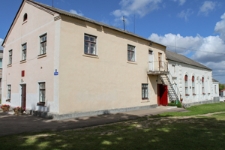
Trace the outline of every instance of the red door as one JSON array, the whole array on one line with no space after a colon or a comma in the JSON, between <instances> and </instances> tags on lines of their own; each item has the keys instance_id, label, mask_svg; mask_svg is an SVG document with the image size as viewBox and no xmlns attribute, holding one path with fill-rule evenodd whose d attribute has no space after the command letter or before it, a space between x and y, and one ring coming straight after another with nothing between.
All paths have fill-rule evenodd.
<instances>
[{"instance_id":1,"label":"red door","mask_svg":"<svg viewBox=\"0 0 225 150\"><path fill-rule=\"evenodd\" d=\"M158 101L158 105L160 105L167 106L168 104L168 90L167 85L158 84L157 88L158 92L157 91Z\"/></svg>"}]
</instances>

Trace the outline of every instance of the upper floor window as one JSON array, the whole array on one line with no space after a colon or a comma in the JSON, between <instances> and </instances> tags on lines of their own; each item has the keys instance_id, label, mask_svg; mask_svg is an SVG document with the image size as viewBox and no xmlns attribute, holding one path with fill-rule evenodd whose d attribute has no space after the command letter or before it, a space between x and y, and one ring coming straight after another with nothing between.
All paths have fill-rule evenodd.
<instances>
[{"instance_id":1,"label":"upper floor window","mask_svg":"<svg viewBox=\"0 0 225 150\"><path fill-rule=\"evenodd\" d=\"M188 75L185 75L185 79L184 77L185 83L185 95L188 96L189 95L188 92Z\"/></svg>"},{"instance_id":2,"label":"upper floor window","mask_svg":"<svg viewBox=\"0 0 225 150\"><path fill-rule=\"evenodd\" d=\"M0 58L0 68L2 68L2 58Z\"/></svg>"},{"instance_id":3,"label":"upper floor window","mask_svg":"<svg viewBox=\"0 0 225 150\"><path fill-rule=\"evenodd\" d=\"M26 42L25 44L22 45L22 60L26 60L27 46Z\"/></svg>"},{"instance_id":4,"label":"upper floor window","mask_svg":"<svg viewBox=\"0 0 225 150\"><path fill-rule=\"evenodd\" d=\"M97 55L96 50L96 37L94 36L85 34L84 39L84 44L85 42L84 49L84 53L87 54L93 55Z\"/></svg>"},{"instance_id":5,"label":"upper floor window","mask_svg":"<svg viewBox=\"0 0 225 150\"><path fill-rule=\"evenodd\" d=\"M45 35L40 36L40 55L45 54L46 54L47 42L47 34L43 34Z\"/></svg>"},{"instance_id":6,"label":"upper floor window","mask_svg":"<svg viewBox=\"0 0 225 150\"><path fill-rule=\"evenodd\" d=\"M11 65L12 63L12 50L9 50L9 60L8 64Z\"/></svg>"},{"instance_id":7,"label":"upper floor window","mask_svg":"<svg viewBox=\"0 0 225 150\"><path fill-rule=\"evenodd\" d=\"M135 59L135 46L129 45L128 46L127 51L128 57L128 61L133 61L134 63Z\"/></svg>"},{"instance_id":8,"label":"upper floor window","mask_svg":"<svg viewBox=\"0 0 225 150\"><path fill-rule=\"evenodd\" d=\"M26 12L23 17L23 21L26 21L28 18L28 16Z\"/></svg>"}]
</instances>

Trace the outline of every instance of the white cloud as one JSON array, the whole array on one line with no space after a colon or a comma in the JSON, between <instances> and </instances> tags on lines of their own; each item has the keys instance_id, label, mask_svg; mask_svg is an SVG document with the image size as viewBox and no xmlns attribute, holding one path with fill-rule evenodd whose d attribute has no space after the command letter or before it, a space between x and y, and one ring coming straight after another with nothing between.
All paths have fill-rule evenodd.
<instances>
[{"instance_id":1,"label":"white cloud","mask_svg":"<svg viewBox=\"0 0 225 150\"><path fill-rule=\"evenodd\" d=\"M188 19L194 12L192 11L194 10L189 9L181 11L178 15L178 17L183 18L186 20L184 21L188 21Z\"/></svg>"},{"instance_id":2,"label":"white cloud","mask_svg":"<svg viewBox=\"0 0 225 150\"><path fill-rule=\"evenodd\" d=\"M187 1L185 0L173 0L174 2L178 2L180 4L178 5L182 5Z\"/></svg>"},{"instance_id":3,"label":"white cloud","mask_svg":"<svg viewBox=\"0 0 225 150\"><path fill-rule=\"evenodd\" d=\"M221 21L217 22L214 30L215 30L216 33L219 33L221 38L225 41L225 12L221 17Z\"/></svg>"},{"instance_id":4,"label":"white cloud","mask_svg":"<svg viewBox=\"0 0 225 150\"><path fill-rule=\"evenodd\" d=\"M1 45L2 45L3 39L1 37L0 40L0 50L4 49L3 48Z\"/></svg>"},{"instance_id":5,"label":"white cloud","mask_svg":"<svg viewBox=\"0 0 225 150\"><path fill-rule=\"evenodd\" d=\"M200 6L199 14L209 15L208 14L209 12L215 9L216 5L216 2L210 1L205 1L201 7Z\"/></svg>"},{"instance_id":6,"label":"white cloud","mask_svg":"<svg viewBox=\"0 0 225 150\"><path fill-rule=\"evenodd\" d=\"M70 12L71 13L81 16L85 16L80 12L80 13L75 10L71 9Z\"/></svg>"},{"instance_id":7,"label":"white cloud","mask_svg":"<svg viewBox=\"0 0 225 150\"><path fill-rule=\"evenodd\" d=\"M113 11L112 14L113 15L117 18L121 18L123 16L129 17L130 15L137 14L141 17L142 17L151 12L159 8L159 2L160 4L162 0L121 0L119 4L120 4L121 8Z\"/></svg>"},{"instance_id":8,"label":"white cloud","mask_svg":"<svg viewBox=\"0 0 225 150\"><path fill-rule=\"evenodd\" d=\"M154 33L150 35L149 39L153 41L161 43L164 45L166 45L168 50L175 51L184 55L189 56L194 60L199 62L212 69L216 79L218 79L220 82L225 83L225 50L224 52L225 44L225 12L221 17L221 21L217 22L214 29L219 35L203 37L199 35L193 36L182 36L179 34L173 34L171 33L163 35L159 35Z\"/></svg>"}]
</instances>

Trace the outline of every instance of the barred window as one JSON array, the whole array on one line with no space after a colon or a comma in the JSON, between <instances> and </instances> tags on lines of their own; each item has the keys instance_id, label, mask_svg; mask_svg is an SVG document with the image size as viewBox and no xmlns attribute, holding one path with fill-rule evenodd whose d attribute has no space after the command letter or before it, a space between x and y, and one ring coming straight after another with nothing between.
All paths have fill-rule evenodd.
<instances>
[{"instance_id":1,"label":"barred window","mask_svg":"<svg viewBox=\"0 0 225 150\"><path fill-rule=\"evenodd\" d=\"M45 54L46 54L47 44L47 34L43 34L45 35L40 36L40 55Z\"/></svg>"},{"instance_id":2,"label":"barred window","mask_svg":"<svg viewBox=\"0 0 225 150\"><path fill-rule=\"evenodd\" d=\"M9 64L8 62L9 65L12 64L12 50L9 50Z\"/></svg>"},{"instance_id":3,"label":"barred window","mask_svg":"<svg viewBox=\"0 0 225 150\"><path fill-rule=\"evenodd\" d=\"M92 55L96 55L97 54L96 51L96 37L94 36L85 34L84 39L84 44L85 42L84 49L84 53L87 54Z\"/></svg>"},{"instance_id":4,"label":"barred window","mask_svg":"<svg viewBox=\"0 0 225 150\"><path fill-rule=\"evenodd\" d=\"M10 99L11 99L11 85L8 85L8 91L7 98Z\"/></svg>"},{"instance_id":5,"label":"barred window","mask_svg":"<svg viewBox=\"0 0 225 150\"><path fill-rule=\"evenodd\" d=\"M27 44L26 43L22 45L22 60L26 60L27 48Z\"/></svg>"},{"instance_id":6,"label":"barred window","mask_svg":"<svg viewBox=\"0 0 225 150\"><path fill-rule=\"evenodd\" d=\"M41 82L40 84L39 82L39 101L41 102L45 102L45 96L46 92L45 87L45 82Z\"/></svg>"},{"instance_id":7,"label":"barred window","mask_svg":"<svg viewBox=\"0 0 225 150\"><path fill-rule=\"evenodd\" d=\"M148 84L142 84L142 99L148 99Z\"/></svg>"},{"instance_id":8,"label":"barred window","mask_svg":"<svg viewBox=\"0 0 225 150\"><path fill-rule=\"evenodd\" d=\"M128 45L127 54L128 52L128 61L133 61L134 63L135 59L135 47L131 45Z\"/></svg>"}]
</instances>

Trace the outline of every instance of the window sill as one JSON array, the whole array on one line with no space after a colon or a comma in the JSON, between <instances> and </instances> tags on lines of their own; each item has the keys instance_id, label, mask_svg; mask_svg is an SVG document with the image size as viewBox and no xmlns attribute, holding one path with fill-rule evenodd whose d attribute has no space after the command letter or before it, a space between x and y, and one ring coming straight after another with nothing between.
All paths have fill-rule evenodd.
<instances>
[{"instance_id":1,"label":"window sill","mask_svg":"<svg viewBox=\"0 0 225 150\"><path fill-rule=\"evenodd\" d=\"M28 22L27 21L26 19L25 21L23 21L22 25Z\"/></svg>"},{"instance_id":2,"label":"window sill","mask_svg":"<svg viewBox=\"0 0 225 150\"><path fill-rule=\"evenodd\" d=\"M39 102L38 101L37 106L45 106L45 102Z\"/></svg>"},{"instance_id":3,"label":"window sill","mask_svg":"<svg viewBox=\"0 0 225 150\"><path fill-rule=\"evenodd\" d=\"M8 64L7 67L12 67L12 64Z\"/></svg>"},{"instance_id":4,"label":"window sill","mask_svg":"<svg viewBox=\"0 0 225 150\"><path fill-rule=\"evenodd\" d=\"M99 59L98 55L87 54L83 54L84 57L96 58Z\"/></svg>"},{"instance_id":5,"label":"window sill","mask_svg":"<svg viewBox=\"0 0 225 150\"><path fill-rule=\"evenodd\" d=\"M44 54L42 54L38 55L38 59L45 57L47 57L46 53Z\"/></svg>"},{"instance_id":6,"label":"window sill","mask_svg":"<svg viewBox=\"0 0 225 150\"><path fill-rule=\"evenodd\" d=\"M127 63L132 64L138 65L137 64L137 62L133 61L135 62L131 61L127 61Z\"/></svg>"},{"instance_id":7,"label":"window sill","mask_svg":"<svg viewBox=\"0 0 225 150\"><path fill-rule=\"evenodd\" d=\"M22 60L21 59L20 64L25 63L26 63L26 60Z\"/></svg>"},{"instance_id":8,"label":"window sill","mask_svg":"<svg viewBox=\"0 0 225 150\"><path fill-rule=\"evenodd\" d=\"M142 99L141 103L145 103L150 102L149 99Z\"/></svg>"}]
</instances>

